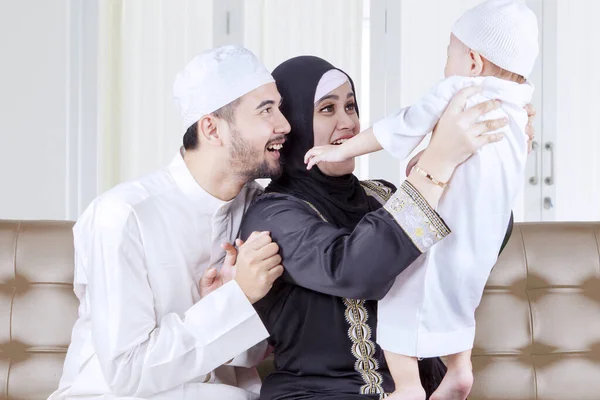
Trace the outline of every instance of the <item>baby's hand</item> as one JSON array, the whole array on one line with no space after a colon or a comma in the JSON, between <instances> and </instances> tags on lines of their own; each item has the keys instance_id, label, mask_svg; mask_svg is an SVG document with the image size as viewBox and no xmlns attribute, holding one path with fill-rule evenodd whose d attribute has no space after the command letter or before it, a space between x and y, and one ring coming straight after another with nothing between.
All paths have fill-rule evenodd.
<instances>
[{"instance_id":1,"label":"baby's hand","mask_svg":"<svg viewBox=\"0 0 600 400\"><path fill-rule=\"evenodd\" d=\"M308 171L315 165L321 162L342 162L347 160L348 158L344 156L343 152L341 150L340 145L325 145L321 146L316 146L307 152L304 158L304 161L307 166Z\"/></svg>"}]
</instances>

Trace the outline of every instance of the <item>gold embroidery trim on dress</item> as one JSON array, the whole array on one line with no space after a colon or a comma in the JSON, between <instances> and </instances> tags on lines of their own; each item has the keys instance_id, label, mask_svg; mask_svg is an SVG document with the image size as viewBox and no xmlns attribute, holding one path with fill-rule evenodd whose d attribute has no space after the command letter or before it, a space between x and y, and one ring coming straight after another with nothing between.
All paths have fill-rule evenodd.
<instances>
[{"instance_id":1,"label":"gold embroidery trim on dress","mask_svg":"<svg viewBox=\"0 0 600 400\"><path fill-rule=\"evenodd\" d=\"M366 384L360 387L360 394L379 394L381 399L388 397L390 393L385 393L383 386L383 377L379 372L379 363L374 357L376 350L376 346L374 342L370 340L372 335L370 326L367 324L368 316L368 311L364 306L365 300L342 299L346 307L345 318L349 325L348 335L352 342L351 352L357 360L355 363L355 369L361 376ZM312 203L305 200L304 201L312 210L316 212L323 221L328 222L327 220Z\"/></svg>"},{"instance_id":2,"label":"gold embroidery trim on dress","mask_svg":"<svg viewBox=\"0 0 600 400\"><path fill-rule=\"evenodd\" d=\"M400 188L383 207L389 212L399 225L406 233L414 244L422 253L449 234L450 230L439 216L416 189L409 183L405 181Z\"/></svg>"},{"instance_id":3,"label":"gold embroidery trim on dress","mask_svg":"<svg viewBox=\"0 0 600 400\"><path fill-rule=\"evenodd\" d=\"M434 210L420 193L414 187L410 182L406 181L401 185L401 189L405 191L415 202L423 212L431 223L435 226L436 230L440 232L443 237L447 236L450 232L450 230Z\"/></svg>"},{"instance_id":4,"label":"gold embroidery trim on dress","mask_svg":"<svg viewBox=\"0 0 600 400\"><path fill-rule=\"evenodd\" d=\"M367 180L360 182L362 187L364 188L367 195L374 197L383 205L390 199L393 194L393 190L389 187L377 181Z\"/></svg>"},{"instance_id":5,"label":"gold embroidery trim on dress","mask_svg":"<svg viewBox=\"0 0 600 400\"><path fill-rule=\"evenodd\" d=\"M362 377L365 383L360 389L360 394L381 394L380 398L384 398L388 396L383 389L383 378L379 371L379 362L375 359L376 345L371 339L372 332L370 327L367 323L368 317L368 312L364 305L365 300L344 299L343 301L346 307L345 317L350 326L348 331L348 335L352 342L352 346L351 351L356 359L355 365L355 369Z\"/></svg>"}]
</instances>

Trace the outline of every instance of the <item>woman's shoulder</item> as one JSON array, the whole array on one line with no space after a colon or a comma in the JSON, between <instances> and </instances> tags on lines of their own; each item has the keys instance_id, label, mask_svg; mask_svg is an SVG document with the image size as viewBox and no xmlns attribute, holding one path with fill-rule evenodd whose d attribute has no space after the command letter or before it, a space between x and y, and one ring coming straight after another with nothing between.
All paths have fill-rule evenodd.
<instances>
[{"instance_id":1,"label":"woman's shoulder","mask_svg":"<svg viewBox=\"0 0 600 400\"><path fill-rule=\"evenodd\" d=\"M311 204L291 194L272 192L265 192L254 199L244 216L244 220L263 220L278 214L284 213L288 215L291 213L302 214L308 213L313 214L315 210L311 206Z\"/></svg>"},{"instance_id":2,"label":"woman's shoulder","mask_svg":"<svg viewBox=\"0 0 600 400\"><path fill-rule=\"evenodd\" d=\"M268 231L273 232L281 230L284 227L295 227L302 226L308 221L315 219L325 220L319 211L309 203L297 197L290 194L268 192L258 196L252 203L244 215L241 226L241 238L248 237L250 232L257 231Z\"/></svg>"},{"instance_id":3,"label":"woman's shoulder","mask_svg":"<svg viewBox=\"0 0 600 400\"><path fill-rule=\"evenodd\" d=\"M283 206L293 204L297 204L301 205L303 203L301 199L291 194L274 192L264 192L255 198L252 202L247 212L247 213L253 210L261 210L270 206L277 205Z\"/></svg>"},{"instance_id":4,"label":"woman's shoulder","mask_svg":"<svg viewBox=\"0 0 600 400\"><path fill-rule=\"evenodd\" d=\"M385 204L397 190L396 186L389 182L381 179L374 180L365 180L360 182L367 195L371 196L378 200L381 204Z\"/></svg>"}]
</instances>

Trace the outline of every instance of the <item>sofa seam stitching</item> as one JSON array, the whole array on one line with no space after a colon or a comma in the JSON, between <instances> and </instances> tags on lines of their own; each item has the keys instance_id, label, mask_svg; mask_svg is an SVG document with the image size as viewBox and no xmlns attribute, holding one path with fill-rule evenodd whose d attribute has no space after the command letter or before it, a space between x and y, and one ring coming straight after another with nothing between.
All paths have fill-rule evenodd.
<instances>
[{"instance_id":1,"label":"sofa seam stitching","mask_svg":"<svg viewBox=\"0 0 600 400\"><path fill-rule=\"evenodd\" d=\"M600 240L599 239L596 231L596 227L593 227L592 230L596 243L598 253L599 263L598 267L599 269L597 272L599 273L599 276L598 276L600 279Z\"/></svg>"},{"instance_id":2,"label":"sofa seam stitching","mask_svg":"<svg viewBox=\"0 0 600 400\"><path fill-rule=\"evenodd\" d=\"M538 390L537 373L533 359L534 332L533 323L533 315L531 301L529 293L528 283L529 277L529 263L524 239L523 230L524 229L520 228L521 244L524 253L526 274L525 291L527 298L528 305L529 309L530 322L531 340L530 342L531 348L529 355L531 362L533 373L535 398L538 399Z\"/></svg>"},{"instance_id":3,"label":"sofa seam stitching","mask_svg":"<svg viewBox=\"0 0 600 400\"><path fill-rule=\"evenodd\" d=\"M14 279L18 278L17 277L17 254L19 238L21 231L22 222L20 221L17 226L17 230L13 254L13 267ZM16 293L16 289L13 285L13 291L11 300L10 311L10 319L9 338L9 342L12 342L13 338L13 314L14 304ZM9 397L9 386L10 378L12 363L12 359L9 358L9 361L7 370L6 381L4 391L8 399Z\"/></svg>"}]
</instances>

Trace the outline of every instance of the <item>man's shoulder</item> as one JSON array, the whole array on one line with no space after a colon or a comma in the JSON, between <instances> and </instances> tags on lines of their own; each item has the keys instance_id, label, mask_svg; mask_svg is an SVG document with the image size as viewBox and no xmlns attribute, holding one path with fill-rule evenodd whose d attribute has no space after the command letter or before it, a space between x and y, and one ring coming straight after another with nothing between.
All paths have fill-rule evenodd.
<instances>
[{"instance_id":1,"label":"man's shoulder","mask_svg":"<svg viewBox=\"0 0 600 400\"><path fill-rule=\"evenodd\" d=\"M86 226L93 225L97 228L117 228L124 225L134 213L136 207L152 198L160 195L164 192L165 188L170 186L170 181L166 170L159 170L142 177L121 183L108 190L95 198L85 210L77 221L76 228Z\"/></svg>"},{"instance_id":2,"label":"man's shoulder","mask_svg":"<svg viewBox=\"0 0 600 400\"><path fill-rule=\"evenodd\" d=\"M243 189L247 194L247 197L252 200L253 200L264 193L264 188L259 183L255 181L251 181L246 184Z\"/></svg>"}]
</instances>

